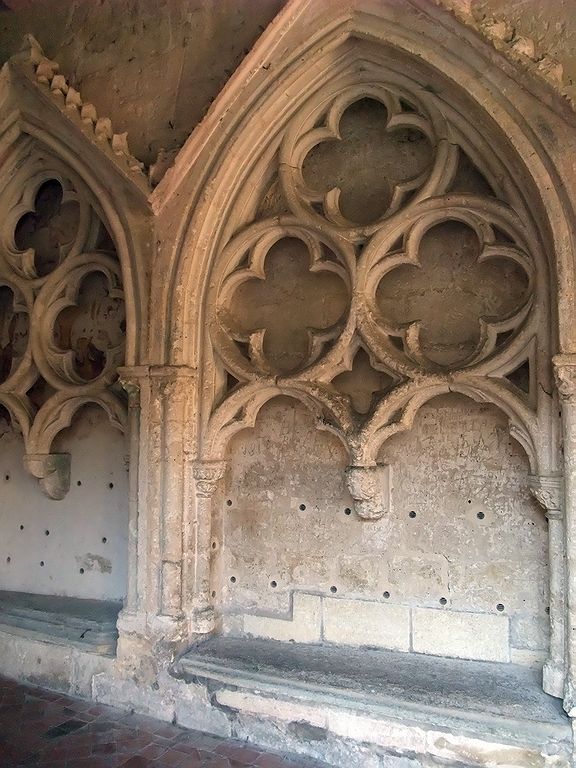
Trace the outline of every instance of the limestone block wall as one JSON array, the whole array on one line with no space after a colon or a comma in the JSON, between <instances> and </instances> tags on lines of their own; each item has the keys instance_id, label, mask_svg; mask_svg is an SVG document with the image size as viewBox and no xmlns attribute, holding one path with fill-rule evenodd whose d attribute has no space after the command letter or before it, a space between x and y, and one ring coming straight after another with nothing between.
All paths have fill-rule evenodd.
<instances>
[{"instance_id":1,"label":"limestone block wall","mask_svg":"<svg viewBox=\"0 0 576 768\"><path fill-rule=\"evenodd\" d=\"M510 436L505 419L493 406L477 403L458 395L445 395L423 407L412 430L387 441L378 460L392 467L391 513L376 521L364 521L351 512L352 501L343 482L346 453L338 438L317 429L302 407L285 398L272 401L261 413L254 433L241 433L230 448L231 467L224 496L219 501L222 544L220 573L226 631L298 641L352 644L450 656L539 665L546 653L548 640L547 555L547 522L528 490L528 461L522 449Z\"/></svg>"},{"instance_id":2,"label":"limestone block wall","mask_svg":"<svg viewBox=\"0 0 576 768\"><path fill-rule=\"evenodd\" d=\"M70 491L63 500L55 501L42 494L34 477L25 471L23 463L24 446L21 438L4 418L0 420L0 568L0 589L100 599L122 599L126 594L128 498L127 487L128 467L124 435L109 425L106 415L97 408L81 411L70 428L59 435L57 449L72 455Z\"/></svg>"}]
</instances>

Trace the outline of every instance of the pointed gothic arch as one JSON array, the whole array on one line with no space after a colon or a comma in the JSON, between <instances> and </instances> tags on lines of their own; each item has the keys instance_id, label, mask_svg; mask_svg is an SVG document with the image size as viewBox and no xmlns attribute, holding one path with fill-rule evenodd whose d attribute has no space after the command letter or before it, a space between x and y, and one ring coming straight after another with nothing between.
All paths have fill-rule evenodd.
<instances>
[{"instance_id":1,"label":"pointed gothic arch","mask_svg":"<svg viewBox=\"0 0 576 768\"><path fill-rule=\"evenodd\" d=\"M263 402L277 394L298 391L303 402L311 399L320 427L334 429L347 444L353 467L373 468L381 441L412 423L420 406L439 392L456 391L494 404L507 415L511 435L523 445L535 477L557 476L561 470L550 360L558 352L572 352L576 339L570 317L573 311L573 201L576 197L562 141L572 146L573 117L541 81L519 71L450 14L422 0L410 0L400 17L390 5L370 0L340 3L293 0L263 35L181 151L175 165L151 196L159 234L159 256L153 277L153 294L160 299L151 322L152 356L181 371L193 371L194 408L182 440L199 463L194 474L203 489L197 499L196 521L211 517L210 497L222 475L227 438L254 420ZM432 227L456 221L478 236L481 263L500 253L525 274L530 297L498 321L480 319L481 333L470 355L453 366L425 359L419 322L383 324L374 301L379 284L390 269L418 263L418 244ZM364 99L386 109L389 130L399 126L422 134L435 154L431 169L395 186L386 211L368 221L353 221L342 208L338 183L320 192L309 185L301 166L321 142L342 139L338 125L348 109ZM308 357L298 370L286 372L269 364L263 329L232 328L228 309L235 290L248 280L265 281L268 252L275 242L298 239L308 248L310 274L337 273L347 288L350 305L344 316L309 338ZM338 375L351 368L359 344L397 383L361 427L348 400L333 384ZM196 552L203 565L195 573L191 599L200 632L215 627L204 554ZM561 695L565 667L563 630L558 622L545 684L548 691ZM464 156L483 180L484 189L457 189L458 161ZM520 391L512 378L524 364L529 370L527 391ZM563 562L556 561L555 584L563 583ZM366 489L373 488L370 472L365 477ZM210 538L205 529L195 545ZM387 262L377 254L388 248Z\"/></svg>"}]
</instances>

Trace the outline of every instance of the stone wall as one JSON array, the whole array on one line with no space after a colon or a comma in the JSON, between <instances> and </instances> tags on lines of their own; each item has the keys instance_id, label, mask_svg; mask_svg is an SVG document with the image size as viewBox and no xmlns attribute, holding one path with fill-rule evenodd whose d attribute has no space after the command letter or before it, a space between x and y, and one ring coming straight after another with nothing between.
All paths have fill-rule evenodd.
<instances>
[{"instance_id":1,"label":"stone wall","mask_svg":"<svg viewBox=\"0 0 576 768\"><path fill-rule=\"evenodd\" d=\"M363 645L452 656L532 664L542 661L547 649L547 525L541 510L528 492L528 464L522 448L510 438L505 420L493 407L450 394L424 406L412 431L389 440L379 459L392 467L391 513L378 521L364 521L351 513L352 501L343 482L346 453L338 438L317 430L303 408L288 400L273 400L261 414L255 432L238 436L231 449L231 470L221 503L223 607L228 631L271 637Z\"/></svg>"}]
</instances>

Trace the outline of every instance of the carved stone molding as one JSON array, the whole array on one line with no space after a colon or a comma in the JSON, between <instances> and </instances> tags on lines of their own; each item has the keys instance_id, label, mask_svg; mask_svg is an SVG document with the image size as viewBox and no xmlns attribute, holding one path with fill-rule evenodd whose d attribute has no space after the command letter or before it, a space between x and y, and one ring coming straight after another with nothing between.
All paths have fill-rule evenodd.
<instances>
[{"instance_id":1,"label":"carved stone molding","mask_svg":"<svg viewBox=\"0 0 576 768\"><path fill-rule=\"evenodd\" d=\"M349 466L346 470L346 480L349 492L354 500L354 508L358 516L367 520L376 520L388 513L390 509L391 471L390 466L385 465L377 466Z\"/></svg>"},{"instance_id":2,"label":"carved stone molding","mask_svg":"<svg viewBox=\"0 0 576 768\"><path fill-rule=\"evenodd\" d=\"M572 403L576 402L576 355L557 355L552 360L556 383L557 390L562 401Z\"/></svg>"},{"instance_id":3,"label":"carved stone molding","mask_svg":"<svg viewBox=\"0 0 576 768\"><path fill-rule=\"evenodd\" d=\"M118 366L124 362L126 327L121 265L113 242L97 209L97 203L81 178L56 156L28 137L15 147L8 163L13 163L12 172L5 170L7 182L0 192L0 205L5 213L0 230L0 393L24 438L27 469L41 481L41 487L52 499L62 499L68 491L71 457L51 452L52 441L69 425L82 405L92 403L104 407L113 425L125 430L125 404L117 395Z\"/></svg>"},{"instance_id":4,"label":"carved stone molding","mask_svg":"<svg viewBox=\"0 0 576 768\"><path fill-rule=\"evenodd\" d=\"M532 496L536 499L543 509L548 518L559 519L563 517L563 477L558 475L535 475L529 477L529 486Z\"/></svg>"},{"instance_id":5,"label":"carved stone molding","mask_svg":"<svg viewBox=\"0 0 576 768\"><path fill-rule=\"evenodd\" d=\"M387 438L412 426L421 406L437 395L453 391L494 405L507 415L512 436L524 446L535 472L541 427L535 412L537 384L542 375L541 359L549 346L545 258L520 186L481 136L441 100L373 54L357 69L357 52L342 52L338 70L297 107L279 131L274 153L265 151L239 196L229 220L230 239L220 240L203 300L207 324L202 355L212 363L202 368L202 410L207 427L206 456L223 459L228 441L239 429L253 425L264 402L280 394L295 398L313 412L318 428L333 431L349 449L351 464L364 469L378 463L378 452ZM341 382L362 347L365 384L361 398ZM358 510L367 518L383 515L387 503L369 504L370 492L358 489ZM288 269L300 259L300 269Z\"/></svg>"},{"instance_id":6,"label":"carved stone molding","mask_svg":"<svg viewBox=\"0 0 576 768\"><path fill-rule=\"evenodd\" d=\"M54 454L27 454L24 458L24 463L27 470L35 477L39 479L42 490L51 498L55 500L60 500L64 498L70 489L70 470L71 458L70 454Z\"/></svg>"},{"instance_id":7,"label":"carved stone molding","mask_svg":"<svg viewBox=\"0 0 576 768\"><path fill-rule=\"evenodd\" d=\"M196 495L198 498L211 499L215 492L219 482L224 476L228 462L222 461L199 461L192 464L192 472L196 485Z\"/></svg>"}]
</instances>

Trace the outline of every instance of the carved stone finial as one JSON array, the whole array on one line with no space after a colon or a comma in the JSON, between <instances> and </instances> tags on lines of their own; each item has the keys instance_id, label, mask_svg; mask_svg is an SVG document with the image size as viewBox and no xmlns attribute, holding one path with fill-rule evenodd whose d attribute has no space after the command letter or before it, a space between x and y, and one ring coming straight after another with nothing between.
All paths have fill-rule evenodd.
<instances>
[{"instance_id":1,"label":"carved stone finial","mask_svg":"<svg viewBox=\"0 0 576 768\"><path fill-rule=\"evenodd\" d=\"M215 460L213 461L201 461L194 463L192 468L193 476L196 482L196 496L202 498L211 498L216 490L219 481L223 478L226 468L226 462Z\"/></svg>"},{"instance_id":2,"label":"carved stone finial","mask_svg":"<svg viewBox=\"0 0 576 768\"><path fill-rule=\"evenodd\" d=\"M372 520L378 519L390 511L390 467L386 465L378 465L376 466L351 466L346 469L346 478L348 489L355 502L354 508L360 518Z\"/></svg>"},{"instance_id":3,"label":"carved stone finial","mask_svg":"<svg viewBox=\"0 0 576 768\"><path fill-rule=\"evenodd\" d=\"M547 517L561 518L562 514L562 510L563 478L558 475L535 475L529 477L529 482L530 492L542 507Z\"/></svg>"},{"instance_id":4,"label":"carved stone finial","mask_svg":"<svg viewBox=\"0 0 576 768\"><path fill-rule=\"evenodd\" d=\"M28 454L24 456L24 461L25 467L31 474L39 479L42 490L51 498L55 500L60 500L64 498L70 489L70 473L71 459L70 454L53 454Z\"/></svg>"},{"instance_id":5,"label":"carved stone finial","mask_svg":"<svg viewBox=\"0 0 576 768\"><path fill-rule=\"evenodd\" d=\"M571 402L576 401L576 355L558 355L553 358L553 365L557 389L560 396L561 400Z\"/></svg>"}]
</instances>

